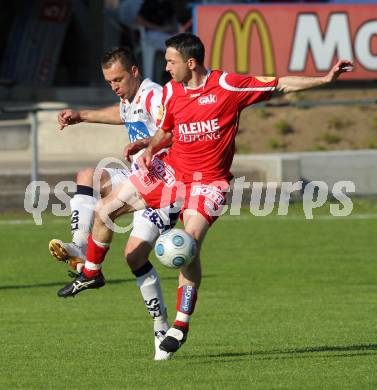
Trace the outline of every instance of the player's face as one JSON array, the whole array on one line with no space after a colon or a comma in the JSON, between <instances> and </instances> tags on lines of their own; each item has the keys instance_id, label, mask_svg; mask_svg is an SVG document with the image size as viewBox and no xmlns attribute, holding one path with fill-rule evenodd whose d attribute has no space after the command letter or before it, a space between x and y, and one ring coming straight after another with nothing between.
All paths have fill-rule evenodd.
<instances>
[{"instance_id":1,"label":"player's face","mask_svg":"<svg viewBox=\"0 0 377 390\"><path fill-rule=\"evenodd\" d=\"M117 95L123 99L132 100L138 90L140 83L138 67L134 66L132 67L131 72L127 72L120 61L116 61L108 68L103 68L103 74L106 81Z\"/></svg>"},{"instance_id":2,"label":"player's face","mask_svg":"<svg viewBox=\"0 0 377 390\"><path fill-rule=\"evenodd\" d=\"M188 82L191 78L192 73L187 63L182 57L180 53L175 49L169 46L166 51L165 58L167 63L166 66L166 71L170 73L171 77L178 82Z\"/></svg>"}]
</instances>

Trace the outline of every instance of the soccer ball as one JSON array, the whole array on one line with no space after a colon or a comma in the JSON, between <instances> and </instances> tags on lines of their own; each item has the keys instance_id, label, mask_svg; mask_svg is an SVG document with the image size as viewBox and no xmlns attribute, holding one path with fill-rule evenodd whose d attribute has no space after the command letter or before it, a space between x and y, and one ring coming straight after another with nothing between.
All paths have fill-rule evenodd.
<instances>
[{"instance_id":1,"label":"soccer ball","mask_svg":"<svg viewBox=\"0 0 377 390\"><path fill-rule=\"evenodd\" d=\"M169 268L180 268L181 266L190 264L193 260L197 253L197 247L196 242L193 237L181 229L172 229L162 234L157 240L155 246L155 254L159 261L165 266Z\"/></svg>"}]
</instances>

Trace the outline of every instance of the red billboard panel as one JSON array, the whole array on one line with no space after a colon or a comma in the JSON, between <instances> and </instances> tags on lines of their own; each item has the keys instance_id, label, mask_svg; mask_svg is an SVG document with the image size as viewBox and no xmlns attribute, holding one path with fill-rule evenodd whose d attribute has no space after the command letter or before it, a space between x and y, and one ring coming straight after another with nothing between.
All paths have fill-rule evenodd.
<instances>
[{"instance_id":1,"label":"red billboard panel","mask_svg":"<svg viewBox=\"0 0 377 390\"><path fill-rule=\"evenodd\" d=\"M206 48L206 64L209 68L268 76L279 75L318 75L326 73L338 59L352 60L355 64L355 71L342 76L346 79L377 79L377 4L323 4L237 5L196 6L194 19L195 33L199 35Z\"/></svg>"}]
</instances>

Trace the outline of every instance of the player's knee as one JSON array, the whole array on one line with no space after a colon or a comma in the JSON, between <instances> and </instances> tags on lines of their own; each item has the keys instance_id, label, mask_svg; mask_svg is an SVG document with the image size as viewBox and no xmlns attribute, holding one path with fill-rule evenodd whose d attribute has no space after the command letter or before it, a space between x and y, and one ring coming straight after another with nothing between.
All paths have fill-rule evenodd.
<instances>
[{"instance_id":1,"label":"player's knee","mask_svg":"<svg viewBox=\"0 0 377 390\"><path fill-rule=\"evenodd\" d=\"M102 170L100 180L100 186L99 191L101 195L101 197L105 197L106 196L110 193L112 189L111 178L109 174L106 170Z\"/></svg>"},{"instance_id":2,"label":"player's knee","mask_svg":"<svg viewBox=\"0 0 377 390\"><path fill-rule=\"evenodd\" d=\"M185 231L189 234L196 240L198 249L198 254L199 254L201 246L203 242L209 227L208 223L204 220L204 218L200 216L196 221L193 217L190 221L189 221L185 223Z\"/></svg>"},{"instance_id":3,"label":"player's knee","mask_svg":"<svg viewBox=\"0 0 377 390\"><path fill-rule=\"evenodd\" d=\"M92 187L93 185L93 181L94 169L92 168L88 168L80 170L77 174L76 181L76 183L79 185L83 185Z\"/></svg>"}]
</instances>

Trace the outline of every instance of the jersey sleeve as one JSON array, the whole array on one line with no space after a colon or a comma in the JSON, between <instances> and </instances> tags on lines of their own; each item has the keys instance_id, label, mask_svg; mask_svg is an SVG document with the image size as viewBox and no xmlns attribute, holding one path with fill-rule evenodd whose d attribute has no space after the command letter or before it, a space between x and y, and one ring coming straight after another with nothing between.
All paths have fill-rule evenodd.
<instances>
[{"instance_id":1,"label":"jersey sleeve","mask_svg":"<svg viewBox=\"0 0 377 390\"><path fill-rule=\"evenodd\" d=\"M125 121L126 123L126 112L127 108L126 103L122 102L121 98L120 100L119 105L119 111L120 117L124 123Z\"/></svg>"},{"instance_id":2,"label":"jersey sleeve","mask_svg":"<svg viewBox=\"0 0 377 390\"><path fill-rule=\"evenodd\" d=\"M172 86L170 82L163 87L162 97L162 101L159 113L157 120L157 127L164 131L172 131L174 127L174 117L172 107Z\"/></svg>"},{"instance_id":3,"label":"jersey sleeve","mask_svg":"<svg viewBox=\"0 0 377 390\"><path fill-rule=\"evenodd\" d=\"M256 77L224 72L220 77L219 82L220 86L226 90L234 93L234 97L240 105L241 109L249 105L264 101L269 100L276 89L278 82L278 78L272 77Z\"/></svg>"},{"instance_id":4,"label":"jersey sleeve","mask_svg":"<svg viewBox=\"0 0 377 390\"><path fill-rule=\"evenodd\" d=\"M154 123L156 124L160 109L161 105L162 93L162 89L161 87L159 88L154 88L149 91L146 97L145 102L145 106L146 110L148 113L152 118Z\"/></svg>"}]
</instances>

